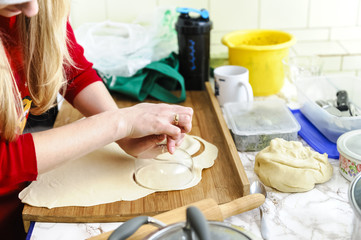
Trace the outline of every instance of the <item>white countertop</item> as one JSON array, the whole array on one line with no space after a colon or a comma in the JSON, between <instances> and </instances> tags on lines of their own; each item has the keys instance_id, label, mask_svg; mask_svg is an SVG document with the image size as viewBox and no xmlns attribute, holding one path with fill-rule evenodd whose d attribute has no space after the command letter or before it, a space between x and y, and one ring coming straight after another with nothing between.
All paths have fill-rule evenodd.
<instances>
[{"instance_id":1,"label":"white countertop","mask_svg":"<svg viewBox=\"0 0 361 240\"><path fill-rule=\"evenodd\" d=\"M327 183L319 184L312 190L304 193L282 193L276 190L267 187L267 199L263 206L265 219L269 228L269 239L285 239L289 240L294 239L351 239L352 229L352 223L354 214L351 207L348 202L348 187L350 182L343 177L339 171L338 160L333 159L329 159L334 171L331 179ZM249 211L226 219L236 225L242 226L260 237L260 218L259 209ZM254 153L240 153L240 155L250 182L258 179L254 171Z\"/></svg>"},{"instance_id":2,"label":"white countertop","mask_svg":"<svg viewBox=\"0 0 361 240\"><path fill-rule=\"evenodd\" d=\"M348 202L348 189L350 182L343 177L339 171L338 160L333 159L329 159L334 169L333 176L327 183L319 184L312 190L304 193L282 193L276 190L267 187L267 198L264 204L264 217L269 229L268 235L270 239L285 239L289 240L296 239L351 239L352 229L352 223L354 214ZM37 222L34 226L30 239L37 240L59 239L57 240L85 239L116 228L122 223L102 223L80 224L54 223L43 223ZM231 217L224 221L240 226L261 238L260 227L260 213L258 208L250 211ZM254 161L256 153L239 153L247 175L251 183L258 179L254 171Z\"/></svg>"}]
</instances>

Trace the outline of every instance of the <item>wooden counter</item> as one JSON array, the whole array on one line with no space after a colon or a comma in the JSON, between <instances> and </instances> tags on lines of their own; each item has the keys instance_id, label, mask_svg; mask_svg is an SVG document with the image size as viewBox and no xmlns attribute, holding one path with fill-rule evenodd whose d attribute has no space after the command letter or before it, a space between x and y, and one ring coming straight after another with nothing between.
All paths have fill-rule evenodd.
<instances>
[{"instance_id":1,"label":"wooden counter","mask_svg":"<svg viewBox=\"0 0 361 240\"><path fill-rule=\"evenodd\" d=\"M187 99L181 105L192 107L194 110L193 127L190 134L199 136L218 147L219 153L214 165L208 169L204 169L202 173L202 181L197 185L191 188L177 191L161 192L157 192L140 199L133 201L121 201L89 207L62 207L50 209L29 206L25 205L23 212L23 218L26 230L30 221L57 222L105 222L124 221L139 215L154 215L207 198L213 198L219 205L249 194L249 189L250 185L229 130L225 122L220 108L209 83L206 83L207 91L191 91L187 92ZM56 121L55 128L76 120L82 117L80 113L65 102L62 107ZM126 107L138 103L125 97L113 96L119 107Z\"/></svg>"}]
</instances>

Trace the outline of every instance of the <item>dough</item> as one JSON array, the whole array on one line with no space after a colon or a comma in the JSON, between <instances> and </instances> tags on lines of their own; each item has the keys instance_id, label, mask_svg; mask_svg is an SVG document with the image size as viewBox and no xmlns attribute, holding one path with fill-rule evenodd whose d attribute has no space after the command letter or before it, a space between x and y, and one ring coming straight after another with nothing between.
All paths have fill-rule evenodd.
<instances>
[{"instance_id":1,"label":"dough","mask_svg":"<svg viewBox=\"0 0 361 240\"><path fill-rule=\"evenodd\" d=\"M322 183L327 181L331 178L333 171L332 165L328 161L328 157L327 153L321 154L312 150L308 147L304 147L301 142L293 141L287 141L281 138L278 138L271 140L270 145L258 153L256 157L254 170L262 182L266 185L274 188L282 192L304 192L313 189L316 183Z\"/></svg>"},{"instance_id":2,"label":"dough","mask_svg":"<svg viewBox=\"0 0 361 240\"><path fill-rule=\"evenodd\" d=\"M133 180L135 158L122 151L117 144L113 143L76 160L69 161L55 169L46 173L39 175L37 181L33 182L18 195L22 202L34 206L51 208L69 206L90 206L123 200L130 201L138 199L146 196L156 191L142 187ZM199 150L202 142L205 148L203 152L193 158L196 172L194 179L186 186L182 188L189 188L198 184L202 178L201 174L203 168L208 168L213 165L218 153L218 149L213 145L198 137L187 135L180 147L192 155Z\"/></svg>"}]
</instances>

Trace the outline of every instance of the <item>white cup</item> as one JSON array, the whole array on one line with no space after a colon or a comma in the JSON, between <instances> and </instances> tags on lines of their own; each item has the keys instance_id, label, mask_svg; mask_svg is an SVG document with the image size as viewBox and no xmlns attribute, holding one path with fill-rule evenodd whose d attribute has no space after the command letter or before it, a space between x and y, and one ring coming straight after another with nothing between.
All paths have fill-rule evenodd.
<instances>
[{"instance_id":1,"label":"white cup","mask_svg":"<svg viewBox=\"0 0 361 240\"><path fill-rule=\"evenodd\" d=\"M239 66L227 65L225 66L218 67L214 70L215 88L215 95L217 98L220 105L221 106L228 102L253 102L253 93L251 85L249 83L249 72L247 68Z\"/></svg>"}]
</instances>

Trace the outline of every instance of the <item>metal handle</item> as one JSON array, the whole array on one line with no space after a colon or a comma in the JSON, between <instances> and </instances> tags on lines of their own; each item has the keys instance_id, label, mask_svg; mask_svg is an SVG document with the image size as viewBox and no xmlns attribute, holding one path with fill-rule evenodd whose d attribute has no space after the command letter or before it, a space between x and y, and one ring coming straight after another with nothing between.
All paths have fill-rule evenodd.
<instances>
[{"instance_id":1,"label":"metal handle","mask_svg":"<svg viewBox=\"0 0 361 240\"><path fill-rule=\"evenodd\" d=\"M191 234L193 229L199 239L200 240L210 240L211 236L208 223L204 216L198 208L192 206L187 208L187 213L186 211L187 217L187 223L185 229L187 231ZM193 238L188 238L191 239Z\"/></svg>"},{"instance_id":2,"label":"metal handle","mask_svg":"<svg viewBox=\"0 0 361 240\"><path fill-rule=\"evenodd\" d=\"M347 111L349 110L348 103L349 103L348 100L348 95L346 91L342 90L338 91L336 95L337 97L337 108L341 111Z\"/></svg>"},{"instance_id":3,"label":"metal handle","mask_svg":"<svg viewBox=\"0 0 361 240\"><path fill-rule=\"evenodd\" d=\"M139 216L134 218L127 221L120 226L110 235L108 239L111 240L124 240L126 239L136 232L142 225L146 224L150 224L155 226L159 228L164 227L167 225L158 220L154 218L146 216Z\"/></svg>"}]
</instances>

